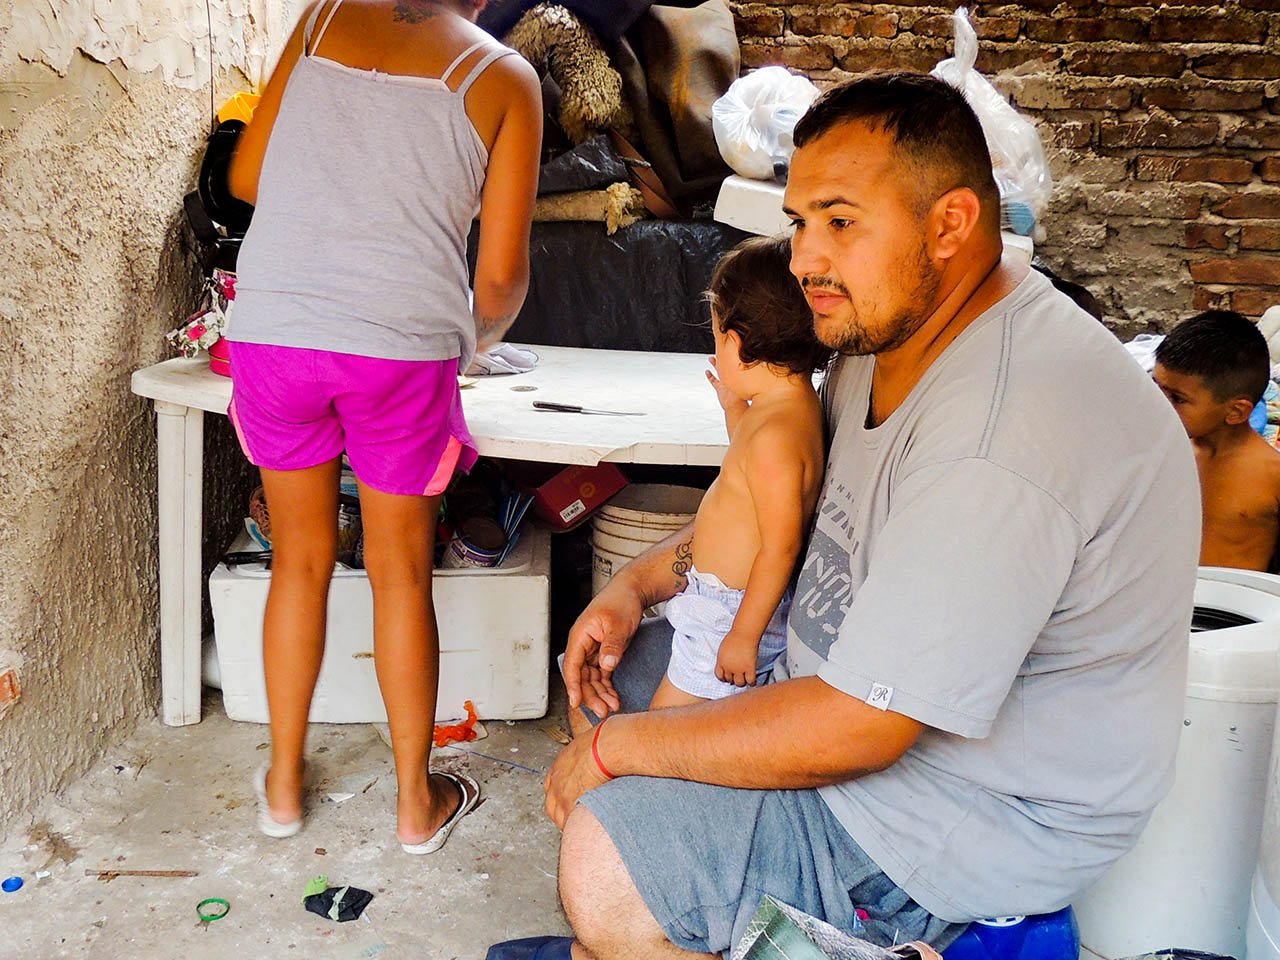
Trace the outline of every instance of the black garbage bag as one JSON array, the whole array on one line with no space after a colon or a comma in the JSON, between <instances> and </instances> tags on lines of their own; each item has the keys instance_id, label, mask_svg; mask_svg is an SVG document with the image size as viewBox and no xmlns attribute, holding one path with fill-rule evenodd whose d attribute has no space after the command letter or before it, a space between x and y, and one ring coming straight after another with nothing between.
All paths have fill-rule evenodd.
<instances>
[{"instance_id":1,"label":"black garbage bag","mask_svg":"<svg viewBox=\"0 0 1280 960\"><path fill-rule=\"evenodd\" d=\"M748 234L712 220L642 220L607 236L601 222L536 222L532 225L530 289L523 308L506 337L508 341L545 345L671 352L713 352L714 343L709 324L709 309L703 297L718 259ZM473 230L469 243L469 259L473 271L478 233Z\"/></svg>"},{"instance_id":2,"label":"black garbage bag","mask_svg":"<svg viewBox=\"0 0 1280 960\"><path fill-rule=\"evenodd\" d=\"M602 189L614 183L628 181L627 169L605 135L598 135L576 146L543 164L540 169L538 195L573 191Z\"/></svg>"}]
</instances>

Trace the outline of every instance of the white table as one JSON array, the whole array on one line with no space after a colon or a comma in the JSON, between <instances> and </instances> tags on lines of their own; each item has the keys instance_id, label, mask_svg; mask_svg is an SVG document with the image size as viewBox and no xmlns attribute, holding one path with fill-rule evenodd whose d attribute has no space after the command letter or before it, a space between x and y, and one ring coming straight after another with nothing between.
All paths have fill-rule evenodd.
<instances>
[{"instance_id":1,"label":"white table","mask_svg":"<svg viewBox=\"0 0 1280 960\"><path fill-rule=\"evenodd\" d=\"M541 359L533 372L480 379L462 392L467 421L481 456L589 465L603 461L680 465L718 466L728 445L723 414L703 374L707 362L703 354L654 353L531 346ZM207 360L178 358L159 363L132 374L131 392L154 401L157 415L162 719L171 726L200 721L201 659L203 413L227 414L232 382L210 371ZM534 399L616 410L643 411L643 416L604 416L537 411L531 406Z\"/></svg>"}]
</instances>

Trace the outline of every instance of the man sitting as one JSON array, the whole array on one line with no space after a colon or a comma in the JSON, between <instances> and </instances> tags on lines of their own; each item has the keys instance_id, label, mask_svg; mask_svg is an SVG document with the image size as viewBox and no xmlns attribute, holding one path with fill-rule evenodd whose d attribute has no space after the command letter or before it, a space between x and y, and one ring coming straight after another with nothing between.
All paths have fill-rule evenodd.
<instances>
[{"instance_id":1,"label":"man sitting","mask_svg":"<svg viewBox=\"0 0 1280 960\"><path fill-rule=\"evenodd\" d=\"M678 958L727 952L767 893L850 932L865 910L865 937L882 944L922 939L944 948L976 917L1050 912L1068 904L1132 845L1171 781L1181 719L1199 528L1194 459L1169 405L1111 334L1037 273L1002 257L997 193L982 129L960 92L929 76L889 75L853 81L825 92L798 125L785 209L793 224L792 266L812 309L818 338L843 354L826 379L824 402L832 439L827 471L788 622L788 646L769 683L717 702L640 713L668 663L670 629L663 620L641 623L642 609L681 590L690 562L688 529L639 557L612 578L571 629L564 667L576 736L547 777L547 810L563 828L559 892L577 939L543 943L541 958ZM492 959L529 955L513 942L492 948ZM606 720L591 733L580 704Z\"/></svg>"}]
</instances>

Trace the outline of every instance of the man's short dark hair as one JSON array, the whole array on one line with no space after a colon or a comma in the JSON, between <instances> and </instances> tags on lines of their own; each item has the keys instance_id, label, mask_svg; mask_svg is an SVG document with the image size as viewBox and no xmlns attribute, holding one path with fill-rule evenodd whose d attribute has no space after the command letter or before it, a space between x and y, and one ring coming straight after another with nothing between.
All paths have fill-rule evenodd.
<instances>
[{"instance_id":1,"label":"man's short dark hair","mask_svg":"<svg viewBox=\"0 0 1280 960\"><path fill-rule=\"evenodd\" d=\"M1270 355L1266 339L1253 322L1239 313L1225 310L1208 310L1179 323L1157 348L1155 359L1162 366L1176 373L1199 377L1219 403L1242 397L1255 403L1263 397L1270 375Z\"/></svg>"},{"instance_id":2,"label":"man's short dark hair","mask_svg":"<svg viewBox=\"0 0 1280 960\"><path fill-rule=\"evenodd\" d=\"M922 186L917 203L925 209L943 192L965 186L977 194L985 216L999 221L999 194L993 175L991 158L980 122L960 91L943 81L928 75L908 73L887 73L851 80L830 88L815 101L794 128L793 141L798 149L846 122L861 122L887 133L913 169L910 173Z\"/></svg>"},{"instance_id":3,"label":"man's short dark hair","mask_svg":"<svg viewBox=\"0 0 1280 960\"><path fill-rule=\"evenodd\" d=\"M722 257L715 268L707 295L713 310L713 324L718 319L721 332L736 332L741 340L740 357L744 363L764 362L800 374L809 374L826 365L833 352L816 338L813 315L798 282L789 269L791 255L789 238L781 235L773 237L755 237L745 240Z\"/></svg>"}]
</instances>

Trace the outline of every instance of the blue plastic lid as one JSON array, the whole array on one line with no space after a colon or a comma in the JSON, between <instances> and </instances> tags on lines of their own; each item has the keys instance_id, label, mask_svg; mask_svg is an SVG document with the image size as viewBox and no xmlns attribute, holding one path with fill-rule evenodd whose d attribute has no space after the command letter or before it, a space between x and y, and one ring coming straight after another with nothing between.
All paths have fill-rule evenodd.
<instances>
[{"instance_id":1,"label":"blue plastic lid","mask_svg":"<svg viewBox=\"0 0 1280 960\"><path fill-rule=\"evenodd\" d=\"M1268 412L1266 400L1264 399L1258 401L1250 415L1249 425L1258 433L1263 435L1268 422Z\"/></svg>"},{"instance_id":2,"label":"blue plastic lid","mask_svg":"<svg viewBox=\"0 0 1280 960\"><path fill-rule=\"evenodd\" d=\"M0 889L9 893L15 892L23 886L23 881L21 877L17 876L13 876L4 880L0 885Z\"/></svg>"}]
</instances>

